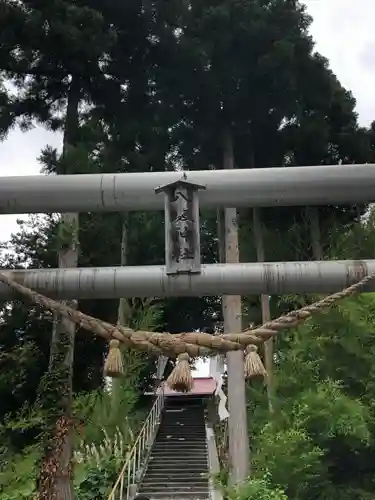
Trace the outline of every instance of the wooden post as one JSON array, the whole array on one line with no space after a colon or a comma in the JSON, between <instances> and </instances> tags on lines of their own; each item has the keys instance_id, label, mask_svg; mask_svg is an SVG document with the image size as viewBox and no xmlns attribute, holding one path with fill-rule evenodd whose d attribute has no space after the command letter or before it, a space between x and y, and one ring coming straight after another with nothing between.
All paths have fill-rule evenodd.
<instances>
[{"instance_id":1,"label":"wooden post","mask_svg":"<svg viewBox=\"0 0 375 500\"><path fill-rule=\"evenodd\" d=\"M272 402L273 400L273 353L274 347L273 343L274 341L272 337L264 343L264 355L265 367L267 374L267 393L269 410L272 414L273 408ZM265 253L263 237L263 226L261 218L261 209L257 208L253 208L253 229L256 246L257 260L259 262L265 262ZM261 294L261 301L262 323L269 322L271 319L269 295Z\"/></svg>"},{"instance_id":2,"label":"wooden post","mask_svg":"<svg viewBox=\"0 0 375 500\"><path fill-rule=\"evenodd\" d=\"M309 224L311 245L312 249L312 255L314 260L322 260L324 259L322 243L321 238L321 233L320 222L319 211L318 207L307 207L306 209L307 219Z\"/></svg>"},{"instance_id":3,"label":"wooden post","mask_svg":"<svg viewBox=\"0 0 375 500\"><path fill-rule=\"evenodd\" d=\"M127 266L128 248L128 225L129 217L127 213L120 214L121 222L120 266ZM122 382L120 378L112 378L111 400L113 416L116 413L120 397ZM129 321L127 303L127 298L120 298L118 304L117 325L122 326L129 326ZM123 346L120 346L120 347L124 356Z\"/></svg>"},{"instance_id":4,"label":"wooden post","mask_svg":"<svg viewBox=\"0 0 375 500\"><path fill-rule=\"evenodd\" d=\"M244 351L227 352L228 394L228 409L230 415L228 421L229 443L230 480L233 485L237 485L245 481L250 471L250 458L248 434L244 369ZM225 242L225 259L227 263L239 263L239 257L237 215L237 208L226 208L224 212ZM223 296L222 301L224 325L224 333L230 333L241 332L242 326L241 296ZM224 169L234 168L234 156L231 132L224 136L224 150L223 163Z\"/></svg>"}]
</instances>

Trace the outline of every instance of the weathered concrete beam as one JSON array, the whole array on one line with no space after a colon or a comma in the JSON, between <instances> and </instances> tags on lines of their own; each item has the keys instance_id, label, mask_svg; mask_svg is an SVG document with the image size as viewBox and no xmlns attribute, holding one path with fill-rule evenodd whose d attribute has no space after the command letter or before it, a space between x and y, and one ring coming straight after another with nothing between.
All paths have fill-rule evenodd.
<instances>
[{"instance_id":1,"label":"weathered concrete beam","mask_svg":"<svg viewBox=\"0 0 375 500\"><path fill-rule=\"evenodd\" d=\"M199 207L239 207L246 206L261 207L319 205L375 202L375 164L356 165L296 167L192 171L186 172L186 180L204 186L205 190L199 192ZM93 211L99 212L153 210L162 210L164 206L164 195L155 193L155 188L181 179L181 172L148 172L140 173L32 176L0 177L0 214L84 212Z\"/></svg>"},{"instance_id":2,"label":"weathered concrete beam","mask_svg":"<svg viewBox=\"0 0 375 500\"><path fill-rule=\"evenodd\" d=\"M202 265L201 274L172 276L166 274L164 266L136 266L96 268L59 269L14 271L8 270L2 272L11 273L18 282L52 298L65 299L140 297L197 296L208 295L212 296L237 294L244 295L302 293L327 293L340 290L369 274L375 272L375 260L357 261L343 261L274 262L266 263L219 264ZM13 294L6 285L0 284L0 298L12 298ZM366 287L365 291L375 291L375 281Z\"/></svg>"}]
</instances>

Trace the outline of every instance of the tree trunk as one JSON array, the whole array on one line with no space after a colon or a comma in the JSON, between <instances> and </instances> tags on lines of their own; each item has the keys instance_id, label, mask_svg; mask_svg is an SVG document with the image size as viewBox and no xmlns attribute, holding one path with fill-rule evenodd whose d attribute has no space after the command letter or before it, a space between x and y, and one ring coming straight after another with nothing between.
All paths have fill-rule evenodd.
<instances>
[{"instance_id":1,"label":"tree trunk","mask_svg":"<svg viewBox=\"0 0 375 500\"><path fill-rule=\"evenodd\" d=\"M324 256L323 255L323 251L321 239L321 231L320 224L319 211L318 207L307 207L306 210L307 216L309 223L310 234L310 238L312 250L312 255L314 260L323 260Z\"/></svg>"},{"instance_id":2,"label":"tree trunk","mask_svg":"<svg viewBox=\"0 0 375 500\"><path fill-rule=\"evenodd\" d=\"M219 263L225 263L225 213L224 209L218 208L217 211L217 227L218 247L218 251Z\"/></svg>"},{"instance_id":3,"label":"tree trunk","mask_svg":"<svg viewBox=\"0 0 375 500\"><path fill-rule=\"evenodd\" d=\"M246 403L245 381L244 374L244 354L242 350L227 352L228 394L228 403L229 417L228 422L230 468L231 484L238 485L245 481L249 474L250 466ZM239 257L237 215L237 208L226 208L224 212L225 228L225 259L227 263L239 263ZM240 332L242 327L241 308L241 296L223 296L222 301L225 333L233 333ZM234 159L233 142L231 132L227 131L224 137L223 168L228 169L234 168Z\"/></svg>"},{"instance_id":4,"label":"tree trunk","mask_svg":"<svg viewBox=\"0 0 375 500\"><path fill-rule=\"evenodd\" d=\"M265 362L265 366L267 373L267 387L268 405L271 413L273 409L272 403L273 399L273 338L271 338L264 343ZM265 262L265 255L263 233L263 226L261 218L261 208L253 208L253 228L256 245L257 261L260 262ZM262 322L265 323L271 320L269 296L262 293L261 300Z\"/></svg>"},{"instance_id":5,"label":"tree trunk","mask_svg":"<svg viewBox=\"0 0 375 500\"><path fill-rule=\"evenodd\" d=\"M127 214L123 214L122 217L121 243L121 247L120 264L122 266L127 266L128 244L128 218ZM118 311L118 319L117 324L125 326L129 319L126 314L127 308L127 302L125 298L120 298L119 302Z\"/></svg>"},{"instance_id":6,"label":"tree trunk","mask_svg":"<svg viewBox=\"0 0 375 500\"><path fill-rule=\"evenodd\" d=\"M72 387L75 333L75 324L67 319L59 316L54 316L54 321L50 352L49 370L41 389L41 397L49 407L48 425L45 448L38 480L38 500L74 500L72 460L72 445L73 431L72 408ZM78 259L78 245L79 215L66 213L61 215L58 260L59 268L72 268L77 267ZM65 162L71 149L76 145L76 140L79 123L78 111L80 99L80 89L72 79L69 91L63 142L62 161ZM65 302L72 307L76 307L76 301Z\"/></svg>"},{"instance_id":7,"label":"tree trunk","mask_svg":"<svg viewBox=\"0 0 375 500\"><path fill-rule=\"evenodd\" d=\"M127 266L128 244L128 216L124 213L121 218L122 222L121 237L120 264L122 266ZM127 313L127 299L123 298L119 299L118 309L117 324L122 326L126 326L128 324L129 320ZM121 379L114 378L112 381L112 410L113 414L115 414L118 403L120 397L121 383ZM119 349L123 350L122 345Z\"/></svg>"}]
</instances>

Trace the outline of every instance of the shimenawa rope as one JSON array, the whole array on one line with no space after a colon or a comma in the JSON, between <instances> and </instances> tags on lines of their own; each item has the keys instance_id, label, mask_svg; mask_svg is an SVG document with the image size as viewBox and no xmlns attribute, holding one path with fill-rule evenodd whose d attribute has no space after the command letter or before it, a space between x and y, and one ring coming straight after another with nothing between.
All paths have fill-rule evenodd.
<instances>
[{"instance_id":1,"label":"shimenawa rope","mask_svg":"<svg viewBox=\"0 0 375 500\"><path fill-rule=\"evenodd\" d=\"M341 291L326 297L315 303L289 313L260 326L234 334L226 334L215 336L207 333L193 332L172 335L168 333L158 333L143 331L135 331L129 328L113 325L83 313L59 302L46 297L20 284L4 273L0 273L0 281L7 285L20 294L33 302L62 315L87 330L108 340L116 340L129 346L155 354L166 354L170 356L181 355L185 353L189 356L181 356L175 368L187 379L186 372L190 357L213 355L219 352L223 352L242 349L253 344L260 344L269 338L278 334L281 330L296 327L315 313L330 307L339 300L353 295L358 292L367 284L375 278L375 273L370 274L354 284ZM247 355L257 352L253 349L247 349ZM113 342L112 349L118 348L118 344ZM258 365L258 372L262 371ZM179 379L176 375L177 382L177 386ZM187 385L191 385L188 380Z\"/></svg>"}]
</instances>

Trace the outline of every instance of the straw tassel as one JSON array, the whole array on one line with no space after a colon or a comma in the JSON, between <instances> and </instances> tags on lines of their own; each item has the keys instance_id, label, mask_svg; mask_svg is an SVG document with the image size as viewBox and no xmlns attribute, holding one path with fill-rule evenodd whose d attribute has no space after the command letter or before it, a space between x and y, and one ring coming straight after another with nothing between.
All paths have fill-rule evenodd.
<instances>
[{"instance_id":1,"label":"straw tassel","mask_svg":"<svg viewBox=\"0 0 375 500\"><path fill-rule=\"evenodd\" d=\"M190 357L188 353L183 353L178 356L177 363L167 380L167 384L172 390L180 392L189 392L192 390L194 383L191 371L190 362Z\"/></svg>"},{"instance_id":2,"label":"straw tassel","mask_svg":"<svg viewBox=\"0 0 375 500\"><path fill-rule=\"evenodd\" d=\"M258 349L256 345L249 345L246 350L245 363L245 379L251 379L257 377L261 377L265 378L267 374L266 370L260 357L258 353Z\"/></svg>"},{"instance_id":3,"label":"straw tassel","mask_svg":"<svg viewBox=\"0 0 375 500\"><path fill-rule=\"evenodd\" d=\"M109 344L109 350L104 366L104 375L113 378L117 378L124 375L122 354L120 348L120 343L117 339L112 339Z\"/></svg>"}]
</instances>

